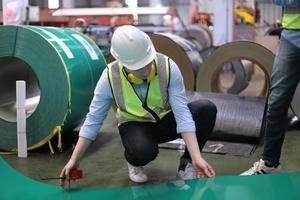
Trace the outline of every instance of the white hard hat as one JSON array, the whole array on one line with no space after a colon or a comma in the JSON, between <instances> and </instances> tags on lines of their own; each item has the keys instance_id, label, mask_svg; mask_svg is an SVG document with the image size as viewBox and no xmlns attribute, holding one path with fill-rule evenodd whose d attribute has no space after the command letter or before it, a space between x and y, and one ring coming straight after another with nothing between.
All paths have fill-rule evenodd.
<instances>
[{"instance_id":1,"label":"white hard hat","mask_svg":"<svg viewBox=\"0 0 300 200\"><path fill-rule=\"evenodd\" d=\"M154 59L156 55L156 51L151 40L148 35L137 28L133 26L129 25L125 25L116 29L112 37L111 43L111 47L110 51L113 57L117 60L127 68L131 70L136 70L140 69L144 67L148 64Z\"/></svg>"}]
</instances>

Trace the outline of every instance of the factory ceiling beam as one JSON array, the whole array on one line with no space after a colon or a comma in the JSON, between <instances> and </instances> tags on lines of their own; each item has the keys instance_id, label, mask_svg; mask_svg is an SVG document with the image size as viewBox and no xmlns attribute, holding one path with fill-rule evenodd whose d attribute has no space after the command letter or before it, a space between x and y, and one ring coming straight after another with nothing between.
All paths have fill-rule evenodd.
<instances>
[{"instance_id":1,"label":"factory ceiling beam","mask_svg":"<svg viewBox=\"0 0 300 200\"><path fill-rule=\"evenodd\" d=\"M123 8L84 8L64 9L60 9L52 13L53 16L90 16L109 15L113 15L111 16L118 15L129 15L133 14L133 11L129 8L121 7ZM138 10L136 11L138 15L143 15L162 14L167 14L168 8L169 7L138 7Z\"/></svg>"}]
</instances>

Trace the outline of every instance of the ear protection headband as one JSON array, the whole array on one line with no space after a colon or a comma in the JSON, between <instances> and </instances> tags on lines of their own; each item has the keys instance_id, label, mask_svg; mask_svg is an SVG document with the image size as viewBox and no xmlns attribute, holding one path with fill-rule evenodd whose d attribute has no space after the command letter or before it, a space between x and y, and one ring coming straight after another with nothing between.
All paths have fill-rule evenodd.
<instances>
[{"instance_id":1,"label":"ear protection headband","mask_svg":"<svg viewBox=\"0 0 300 200\"><path fill-rule=\"evenodd\" d=\"M128 73L127 77L130 82L134 84L141 84L145 81L143 79L137 76L132 73ZM154 77L156 73L156 68L154 63L153 62L150 69L150 73L149 71L147 78L147 82L150 82Z\"/></svg>"}]
</instances>

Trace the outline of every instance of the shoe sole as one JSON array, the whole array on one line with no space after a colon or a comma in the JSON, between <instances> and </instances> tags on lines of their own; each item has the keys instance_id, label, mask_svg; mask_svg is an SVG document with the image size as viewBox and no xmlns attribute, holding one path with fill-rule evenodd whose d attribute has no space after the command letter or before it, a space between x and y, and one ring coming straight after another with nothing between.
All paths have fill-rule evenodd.
<instances>
[{"instance_id":1,"label":"shoe sole","mask_svg":"<svg viewBox=\"0 0 300 200\"><path fill-rule=\"evenodd\" d=\"M148 181L148 177L146 180L134 180L133 178L129 177L129 178L132 182L139 183L144 183Z\"/></svg>"}]
</instances>

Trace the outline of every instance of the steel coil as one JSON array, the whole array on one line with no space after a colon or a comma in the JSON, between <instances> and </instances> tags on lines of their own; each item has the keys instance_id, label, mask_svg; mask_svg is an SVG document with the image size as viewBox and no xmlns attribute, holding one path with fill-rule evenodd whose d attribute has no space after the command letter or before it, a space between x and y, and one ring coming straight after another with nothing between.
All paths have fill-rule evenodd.
<instances>
[{"instance_id":1,"label":"steel coil","mask_svg":"<svg viewBox=\"0 0 300 200\"><path fill-rule=\"evenodd\" d=\"M0 26L0 36L3 40L0 44L0 124L0 149L8 151L16 151L17 141L16 127L15 84L16 80L25 80L27 84L27 98L26 102L27 120L27 137L28 149L33 149L43 145L56 135L61 133L62 129L64 134L69 133L80 123L87 113L90 102L93 96L93 91L100 76L106 65L104 58L95 44L85 36L69 29L65 29L46 27L24 26Z\"/></svg>"},{"instance_id":2,"label":"steel coil","mask_svg":"<svg viewBox=\"0 0 300 200\"><path fill-rule=\"evenodd\" d=\"M219 85L219 72L222 67L225 63L229 63L235 60L248 60L256 64L264 71L265 77L263 88L259 93L259 95L266 96L270 85L270 77L274 60L274 55L271 51L264 47L254 42L242 41L225 44L216 49L203 63L197 77L197 91L214 92L220 92Z\"/></svg>"}]
</instances>

